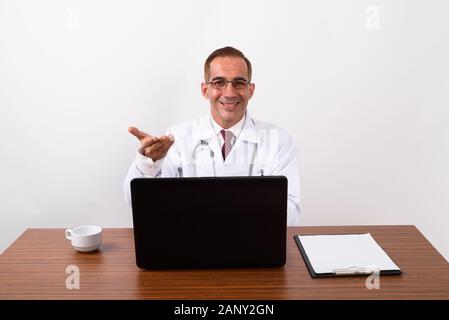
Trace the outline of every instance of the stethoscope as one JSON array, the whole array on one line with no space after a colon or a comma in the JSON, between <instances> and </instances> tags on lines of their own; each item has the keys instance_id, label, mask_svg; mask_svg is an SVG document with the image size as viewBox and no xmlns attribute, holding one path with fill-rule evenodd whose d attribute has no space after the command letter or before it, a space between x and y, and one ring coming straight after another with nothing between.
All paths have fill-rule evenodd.
<instances>
[{"instance_id":1,"label":"stethoscope","mask_svg":"<svg viewBox=\"0 0 449 320\"><path fill-rule=\"evenodd\" d=\"M200 140L193 150L192 155L192 159L194 170L194 177L198 176L197 175L197 164L196 166L197 153L201 150L205 149L209 151L209 155L212 160L213 172L214 177L216 177L216 171L215 156L213 151L210 147L208 142L205 140ZM250 162L248 174L249 176L253 176L254 164L255 159L257 154L258 147L257 142L253 151L252 158L251 162ZM262 177L264 173L263 169L260 169L260 174ZM240 131L239 135L236 140L237 142L238 137L239 137L241 133ZM245 117L245 123L247 119ZM212 121L211 124L212 126Z\"/></svg>"}]
</instances>

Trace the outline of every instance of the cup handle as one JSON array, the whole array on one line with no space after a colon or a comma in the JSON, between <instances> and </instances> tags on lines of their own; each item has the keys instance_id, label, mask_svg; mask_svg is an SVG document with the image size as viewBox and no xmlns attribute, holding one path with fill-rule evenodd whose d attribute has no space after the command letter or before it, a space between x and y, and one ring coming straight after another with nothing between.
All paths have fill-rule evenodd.
<instances>
[{"instance_id":1,"label":"cup handle","mask_svg":"<svg viewBox=\"0 0 449 320\"><path fill-rule=\"evenodd\" d=\"M72 229L66 229L65 231L65 235L66 239L71 240L72 233Z\"/></svg>"}]
</instances>

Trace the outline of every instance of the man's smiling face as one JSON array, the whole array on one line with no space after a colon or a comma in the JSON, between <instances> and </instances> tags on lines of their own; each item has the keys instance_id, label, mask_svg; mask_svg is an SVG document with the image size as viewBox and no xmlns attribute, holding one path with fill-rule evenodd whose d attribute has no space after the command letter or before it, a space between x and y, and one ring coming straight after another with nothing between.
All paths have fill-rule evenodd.
<instances>
[{"instance_id":1,"label":"man's smiling face","mask_svg":"<svg viewBox=\"0 0 449 320\"><path fill-rule=\"evenodd\" d=\"M246 111L247 105L254 92L255 84L248 84L245 88L239 89L234 88L233 83L227 83L225 88L219 89L214 88L210 82L212 82L218 79L249 81L248 68L243 58L231 56L217 57L210 62L210 73L207 80L210 84L202 83L202 95L210 101L211 114L213 118L222 128L226 129L231 127L243 118Z\"/></svg>"}]
</instances>

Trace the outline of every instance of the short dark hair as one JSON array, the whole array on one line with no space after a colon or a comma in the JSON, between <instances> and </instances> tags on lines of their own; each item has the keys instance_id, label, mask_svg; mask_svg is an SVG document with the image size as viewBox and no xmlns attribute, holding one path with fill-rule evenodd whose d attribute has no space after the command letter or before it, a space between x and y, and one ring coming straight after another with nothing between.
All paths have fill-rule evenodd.
<instances>
[{"instance_id":1,"label":"short dark hair","mask_svg":"<svg viewBox=\"0 0 449 320\"><path fill-rule=\"evenodd\" d=\"M247 66L248 74L249 81L251 81L252 71L252 67L250 62L244 55L241 51L235 48L229 46L225 46L227 47L220 48L212 52L205 61L204 70L205 81L207 82L210 75L210 65L213 59L217 57L238 57L242 58L245 62Z\"/></svg>"}]
</instances>

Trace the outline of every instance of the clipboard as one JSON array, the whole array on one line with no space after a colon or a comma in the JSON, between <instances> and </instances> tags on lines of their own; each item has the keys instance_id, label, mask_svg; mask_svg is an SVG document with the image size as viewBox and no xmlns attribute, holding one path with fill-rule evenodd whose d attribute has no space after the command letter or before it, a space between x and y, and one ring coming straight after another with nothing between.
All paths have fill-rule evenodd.
<instances>
[{"instance_id":1,"label":"clipboard","mask_svg":"<svg viewBox=\"0 0 449 320\"><path fill-rule=\"evenodd\" d=\"M369 233L367 234L343 234L321 235L295 235L294 238L303 259L312 278L321 278L343 276L366 276L377 272L381 275L399 275L403 273L400 269L377 243ZM331 246L336 246L339 242L343 244L353 243L358 240L362 247L367 250L362 260L371 259L372 263L368 264L365 262L355 266L357 259L348 259L347 263L339 261L335 263L335 267L328 267L332 262L326 261L327 266L319 270L315 270L318 264L324 260L322 255L328 255L336 259L339 255L334 252L330 254L331 250L336 250ZM322 247L317 247L308 243L303 243L309 237L323 237L318 241L314 241L319 243ZM345 251L346 255L350 257L351 253L351 248L343 247L335 251ZM330 251L323 248L323 244L329 244ZM317 259L317 255L321 255L321 259ZM301 237L303 238L303 242L301 242ZM372 257L369 257L370 253Z\"/></svg>"}]
</instances>

